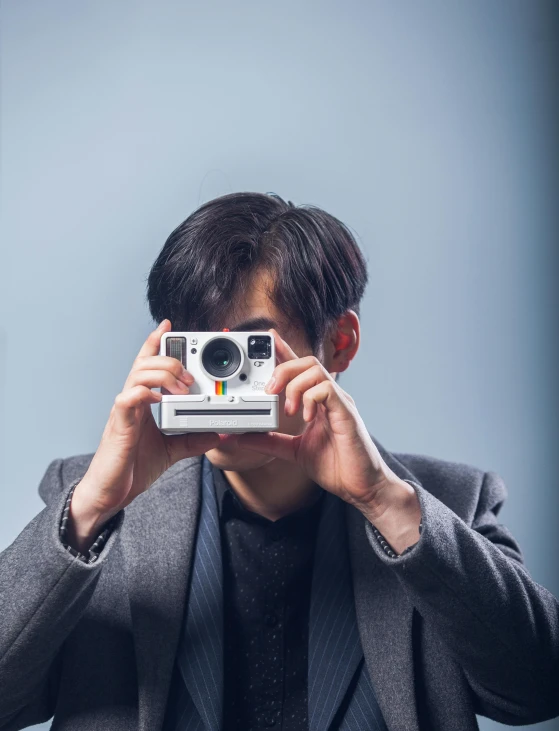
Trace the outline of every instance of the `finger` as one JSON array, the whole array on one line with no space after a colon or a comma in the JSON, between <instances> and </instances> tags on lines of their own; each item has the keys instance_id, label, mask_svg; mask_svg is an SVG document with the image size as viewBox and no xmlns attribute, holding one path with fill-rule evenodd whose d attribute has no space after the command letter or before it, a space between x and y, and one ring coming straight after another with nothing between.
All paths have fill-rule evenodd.
<instances>
[{"instance_id":1,"label":"finger","mask_svg":"<svg viewBox=\"0 0 559 731\"><path fill-rule=\"evenodd\" d=\"M174 394L185 394L189 393L189 387L184 381L177 378L171 372L160 370L145 370L137 371L131 372L125 384L124 390L131 388L137 385L143 385L152 388L163 387Z\"/></svg>"},{"instance_id":2,"label":"finger","mask_svg":"<svg viewBox=\"0 0 559 731\"><path fill-rule=\"evenodd\" d=\"M297 354L293 351L286 341L282 339L278 332L273 327L268 330L272 333L275 342L276 358L277 362L279 363L298 358Z\"/></svg>"},{"instance_id":3,"label":"finger","mask_svg":"<svg viewBox=\"0 0 559 731\"><path fill-rule=\"evenodd\" d=\"M160 323L156 329L151 332L138 353L138 358L150 355L159 355L161 337L163 333L171 330L171 324L169 320L165 319Z\"/></svg>"},{"instance_id":4,"label":"finger","mask_svg":"<svg viewBox=\"0 0 559 731\"><path fill-rule=\"evenodd\" d=\"M163 435L168 450L171 457L172 464L180 460L188 457L200 455L218 446L220 442L220 438L217 432L193 432L188 434L168 435Z\"/></svg>"},{"instance_id":5,"label":"finger","mask_svg":"<svg viewBox=\"0 0 559 731\"><path fill-rule=\"evenodd\" d=\"M132 371L157 370L166 370L173 374L177 379L181 379L187 382L194 383L194 376L187 370L183 366L179 359L169 356L158 355L152 356L138 357L134 362Z\"/></svg>"},{"instance_id":6,"label":"finger","mask_svg":"<svg viewBox=\"0 0 559 731\"><path fill-rule=\"evenodd\" d=\"M325 380L306 391L303 395L303 420L310 423L316 416L318 404L324 404L327 410L333 413L337 412L340 414L348 415L350 411L349 405L345 398L342 398L338 390L337 386L333 380Z\"/></svg>"},{"instance_id":7,"label":"finger","mask_svg":"<svg viewBox=\"0 0 559 731\"><path fill-rule=\"evenodd\" d=\"M137 425L137 417L136 410L138 406L159 402L162 398L160 394L151 390L141 384L118 394L115 399L113 408L115 421L116 426L123 432L132 427Z\"/></svg>"},{"instance_id":8,"label":"finger","mask_svg":"<svg viewBox=\"0 0 559 731\"><path fill-rule=\"evenodd\" d=\"M346 391L338 385L339 390L343 393L343 394L350 402L353 405L355 405L355 401L351 395Z\"/></svg>"},{"instance_id":9,"label":"finger","mask_svg":"<svg viewBox=\"0 0 559 731\"><path fill-rule=\"evenodd\" d=\"M125 385L131 383L141 382L147 373L159 373L162 378L166 374L184 382L188 385L194 384L194 377L187 370L183 368L182 363L177 359L165 356L146 356L141 358L136 359L129 374ZM160 385L156 383L155 386Z\"/></svg>"},{"instance_id":10,"label":"finger","mask_svg":"<svg viewBox=\"0 0 559 731\"><path fill-rule=\"evenodd\" d=\"M263 454L276 457L292 462L296 460L297 450L301 437L284 434L279 432L255 433L246 432L239 435L238 446L242 448L247 448Z\"/></svg>"},{"instance_id":11,"label":"finger","mask_svg":"<svg viewBox=\"0 0 559 731\"><path fill-rule=\"evenodd\" d=\"M303 394L312 387L316 385L329 377L328 372L319 364L310 367L300 373L288 382L286 389L285 411L286 415L295 415L299 409Z\"/></svg>"},{"instance_id":12,"label":"finger","mask_svg":"<svg viewBox=\"0 0 559 731\"><path fill-rule=\"evenodd\" d=\"M265 393L278 393L284 389L291 380L301 373L313 367L322 369L325 377L331 378L330 375L315 356L310 355L293 360L289 360L277 365L272 374L275 381L271 389L265 388Z\"/></svg>"}]
</instances>

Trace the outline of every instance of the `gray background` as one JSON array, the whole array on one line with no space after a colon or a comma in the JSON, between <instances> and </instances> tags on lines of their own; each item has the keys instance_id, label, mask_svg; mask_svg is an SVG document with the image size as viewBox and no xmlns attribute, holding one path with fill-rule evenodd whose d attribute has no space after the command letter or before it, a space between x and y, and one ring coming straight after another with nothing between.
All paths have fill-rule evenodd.
<instances>
[{"instance_id":1,"label":"gray background","mask_svg":"<svg viewBox=\"0 0 559 731\"><path fill-rule=\"evenodd\" d=\"M318 204L350 225L367 255L371 278L362 311L362 348L340 384L353 394L370 430L391 450L423 453L498 471L511 493L500 517L519 540L533 578L559 595L557 520L559 513L557 469L558 412L555 261L557 176L556 60L551 53L558 29L549 4L532 0L445 2L340 0L315 4L292 0L279 3L245 2L6 0L1 5L2 299L0 381L2 403L0 549L6 548L42 506L36 488L50 460L95 450L113 402L152 323L144 301L145 278L168 233L202 202L229 191L273 191L297 203ZM559 729L557 720L532 728ZM481 729L503 726L481 719Z\"/></svg>"}]
</instances>

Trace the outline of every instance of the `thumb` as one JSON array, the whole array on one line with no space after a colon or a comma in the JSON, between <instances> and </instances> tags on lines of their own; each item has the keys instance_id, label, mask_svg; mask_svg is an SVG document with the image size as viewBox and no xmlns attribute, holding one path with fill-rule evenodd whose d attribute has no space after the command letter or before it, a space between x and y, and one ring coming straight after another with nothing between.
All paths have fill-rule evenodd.
<instances>
[{"instance_id":1,"label":"thumb","mask_svg":"<svg viewBox=\"0 0 559 731\"><path fill-rule=\"evenodd\" d=\"M238 442L238 447L250 449L260 453L280 458L292 462L296 461L296 449L301 437L277 432L269 432L265 433L259 432L246 432L239 435Z\"/></svg>"},{"instance_id":2,"label":"thumb","mask_svg":"<svg viewBox=\"0 0 559 731\"><path fill-rule=\"evenodd\" d=\"M175 464L176 462L189 457L198 456L218 446L220 442L219 434L215 432L192 432L192 433L172 435L165 435L165 440L167 448L171 456L171 464Z\"/></svg>"}]
</instances>

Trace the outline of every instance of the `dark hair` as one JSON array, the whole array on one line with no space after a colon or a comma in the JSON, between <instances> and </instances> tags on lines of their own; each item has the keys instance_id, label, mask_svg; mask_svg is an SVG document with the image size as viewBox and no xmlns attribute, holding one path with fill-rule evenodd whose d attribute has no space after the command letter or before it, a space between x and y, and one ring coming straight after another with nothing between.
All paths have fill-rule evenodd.
<instances>
[{"instance_id":1,"label":"dark hair","mask_svg":"<svg viewBox=\"0 0 559 731\"><path fill-rule=\"evenodd\" d=\"M359 315L359 304L368 280L366 262L352 234L341 221L316 206L296 206L273 193L240 192L222 196L204 203L170 234L155 262L147 279L147 297L150 312L156 323L168 317L175 331L217 330L226 325L235 301L250 284L252 276L262 267L272 274L273 290L267 294L288 322L299 322L303 327L315 356L330 327L345 310L352 309Z\"/></svg>"}]
</instances>

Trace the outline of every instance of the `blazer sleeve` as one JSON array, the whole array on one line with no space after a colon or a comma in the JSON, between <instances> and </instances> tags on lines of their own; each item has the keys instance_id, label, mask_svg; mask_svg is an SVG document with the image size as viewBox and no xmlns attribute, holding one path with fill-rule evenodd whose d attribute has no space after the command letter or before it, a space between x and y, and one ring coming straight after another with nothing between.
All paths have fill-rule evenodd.
<instances>
[{"instance_id":1,"label":"blazer sleeve","mask_svg":"<svg viewBox=\"0 0 559 731\"><path fill-rule=\"evenodd\" d=\"M67 550L60 539L59 530L65 503L70 489L70 482L63 479L64 459L57 459L50 463L41 481L39 492L47 506L30 521L12 543L0 555L0 731L11 731L49 720L54 715L63 643L78 622L94 591L101 572L109 559L111 549L118 537L124 517L124 510L120 511L112 532L95 563L85 563Z\"/></svg>"},{"instance_id":2,"label":"blazer sleeve","mask_svg":"<svg viewBox=\"0 0 559 731\"><path fill-rule=\"evenodd\" d=\"M419 540L409 552L394 558L388 556L376 540L371 522L366 521L365 531L370 544L380 560L395 571L412 603L427 622L431 622L460 665L473 692L476 712L503 723L518 725L540 722L559 716L559 602L551 592L533 580L524 564L520 548L509 530L496 519L507 494L506 485L497 473L489 471L484 474L474 518L471 527L441 501L416 482L407 480L416 490L422 514L422 530Z\"/></svg>"}]
</instances>

